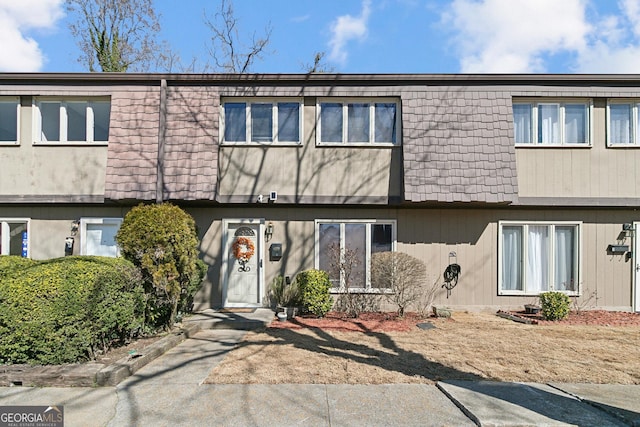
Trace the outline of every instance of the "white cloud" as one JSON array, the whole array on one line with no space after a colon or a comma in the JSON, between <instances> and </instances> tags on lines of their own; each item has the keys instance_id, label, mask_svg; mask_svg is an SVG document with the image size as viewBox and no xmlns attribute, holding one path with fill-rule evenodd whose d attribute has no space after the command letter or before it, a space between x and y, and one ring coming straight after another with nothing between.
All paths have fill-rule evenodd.
<instances>
[{"instance_id":1,"label":"white cloud","mask_svg":"<svg viewBox=\"0 0 640 427\"><path fill-rule=\"evenodd\" d=\"M41 70L44 58L36 40L26 35L26 31L52 28L58 19L63 15L62 6L64 0L0 0L0 46L2 46L2 55L0 55L0 71L13 71L28 72Z\"/></svg>"},{"instance_id":2,"label":"white cloud","mask_svg":"<svg viewBox=\"0 0 640 427\"><path fill-rule=\"evenodd\" d=\"M364 39L367 34L367 23L370 13L371 0L363 0L362 6L362 10L359 16L355 17L348 15L339 16L331 25L332 38L329 42L330 50L329 59L341 63L345 63L347 59L348 54L345 48L347 42L353 39Z\"/></svg>"},{"instance_id":3,"label":"white cloud","mask_svg":"<svg viewBox=\"0 0 640 427\"><path fill-rule=\"evenodd\" d=\"M443 16L443 23L453 29L457 34L453 41L460 56L461 71L471 73L508 73L545 72L544 55L568 50L583 51L590 28L585 16L586 0L580 0L480 0L454 0L450 8Z\"/></svg>"}]
</instances>

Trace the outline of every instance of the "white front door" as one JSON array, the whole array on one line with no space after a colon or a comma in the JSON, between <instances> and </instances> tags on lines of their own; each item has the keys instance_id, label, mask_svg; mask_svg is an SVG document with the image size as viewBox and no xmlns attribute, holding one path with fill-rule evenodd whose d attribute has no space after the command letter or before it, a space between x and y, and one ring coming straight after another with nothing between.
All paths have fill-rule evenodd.
<instances>
[{"instance_id":1,"label":"white front door","mask_svg":"<svg viewBox=\"0 0 640 427\"><path fill-rule=\"evenodd\" d=\"M224 279L223 292L224 307L243 307L260 306L262 302L262 288L263 274L262 267L263 261L261 232L264 220L226 220L222 222L224 228L223 251L223 275Z\"/></svg>"}]
</instances>

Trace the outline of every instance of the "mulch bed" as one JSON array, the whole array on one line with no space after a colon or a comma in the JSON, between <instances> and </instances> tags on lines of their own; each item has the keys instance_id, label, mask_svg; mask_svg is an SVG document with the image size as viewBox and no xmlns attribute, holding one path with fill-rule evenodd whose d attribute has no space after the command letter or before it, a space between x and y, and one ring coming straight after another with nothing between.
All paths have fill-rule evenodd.
<instances>
[{"instance_id":1,"label":"mulch bed","mask_svg":"<svg viewBox=\"0 0 640 427\"><path fill-rule=\"evenodd\" d=\"M384 312L368 312L360 314L357 318L349 317L345 313L337 312L329 312L325 317L320 318L310 315L299 315L288 321L272 321L269 328L280 329L291 329L314 328L325 330L348 332L406 332L415 328L417 323L424 321L426 317L413 312L407 313L401 318L396 313Z\"/></svg>"},{"instance_id":2,"label":"mulch bed","mask_svg":"<svg viewBox=\"0 0 640 427\"><path fill-rule=\"evenodd\" d=\"M340 312L329 312L324 318L318 318L312 315L299 315L292 319L284 322L274 320L268 328L281 329L291 329L314 328L337 331L348 332L407 332L413 330L417 324L426 321L432 322L447 321L455 321L455 319L447 319L431 317L412 312L406 314L401 319L396 313L384 312L370 312L362 313L357 319ZM559 321L546 321L539 315L527 314L523 311L511 311L505 312L525 319L533 320L537 324L542 326L561 325L619 326L640 326L640 313L607 311L601 310L587 310L578 312L571 312L566 319Z\"/></svg>"},{"instance_id":3,"label":"mulch bed","mask_svg":"<svg viewBox=\"0 0 640 427\"><path fill-rule=\"evenodd\" d=\"M578 312L572 311L567 318L559 321L550 321L544 320L540 314L528 314L523 311L509 311L508 313L519 318L533 320L539 325L547 326L552 325L580 325L603 326L640 326L640 313L625 312L598 310L586 310Z\"/></svg>"}]
</instances>

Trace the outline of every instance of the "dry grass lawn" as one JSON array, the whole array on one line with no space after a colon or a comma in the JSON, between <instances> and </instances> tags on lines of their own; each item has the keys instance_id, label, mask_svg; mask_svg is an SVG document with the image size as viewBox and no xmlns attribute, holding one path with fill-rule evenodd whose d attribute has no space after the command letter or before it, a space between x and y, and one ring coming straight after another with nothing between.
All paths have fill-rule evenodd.
<instances>
[{"instance_id":1,"label":"dry grass lawn","mask_svg":"<svg viewBox=\"0 0 640 427\"><path fill-rule=\"evenodd\" d=\"M640 326L546 325L524 325L489 314L455 312L452 319L428 319L436 328L424 330L414 327L408 332L347 332L327 329L309 328L293 329L271 328L256 332L249 332L244 340L210 373L206 383L249 383L272 384L282 383L325 384L432 383L439 380L450 379L544 382L572 382L640 384Z\"/></svg>"}]
</instances>

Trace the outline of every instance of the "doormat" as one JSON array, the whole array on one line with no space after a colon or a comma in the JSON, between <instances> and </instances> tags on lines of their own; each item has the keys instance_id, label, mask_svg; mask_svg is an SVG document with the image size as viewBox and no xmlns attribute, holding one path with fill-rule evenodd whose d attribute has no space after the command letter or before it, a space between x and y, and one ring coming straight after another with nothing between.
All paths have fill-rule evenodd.
<instances>
[{"instance_id":1,"label":"doormat","mask_svg":"<svg viewBox=\"0 0 640 427\"><path fill-rule=\"evenodd\" d=\"M217 311L220 313L253 313L257 310L254 308L224 308Z\"/></svg>"}]
</instances>

